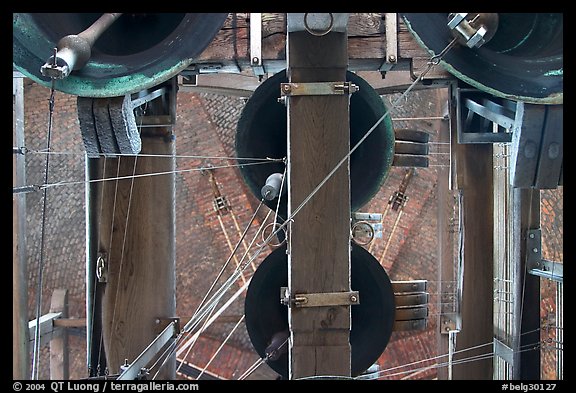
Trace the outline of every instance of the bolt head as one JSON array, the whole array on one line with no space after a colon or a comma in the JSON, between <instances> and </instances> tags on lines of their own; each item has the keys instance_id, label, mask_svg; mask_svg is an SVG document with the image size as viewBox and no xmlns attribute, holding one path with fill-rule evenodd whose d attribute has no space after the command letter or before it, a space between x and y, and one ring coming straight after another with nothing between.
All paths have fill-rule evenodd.
<instances>
[{"instance_id":1,"label":"bolt head","mask_svg":"<svg viewBox=\"0 0 576 393\"><path fill-rule=\"evenodd\" d=\"M391 55L389 56L388 57L388 61L391 62L396 62L396 56L392 55Z\"/></svg>"},{"instance_id":2,"label":"bolt head","mask_svg":"<svg viewBox=\"0 0 576 393\"><path fill-rule=\"evenodd\" d=\"M353 295L350 296L350 301L353 302L357 302L357 296Z\"/></svg>"}]
</instances>

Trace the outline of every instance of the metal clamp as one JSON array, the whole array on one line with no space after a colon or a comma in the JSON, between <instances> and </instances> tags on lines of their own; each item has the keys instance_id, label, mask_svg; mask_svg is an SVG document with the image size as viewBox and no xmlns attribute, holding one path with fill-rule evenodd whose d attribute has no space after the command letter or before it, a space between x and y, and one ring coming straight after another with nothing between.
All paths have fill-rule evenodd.
<instances>
[{"instance_id":1,"label":"metal clamp","mask_svg":"<svg viewBox=\"0 0 576 393\"><path fill-rule=\"evenodd\" d=\"M484 36L485 37L487 33L486 27L482 26L477 29L472 26L468 20L465 20L469 13L454 13L456 14L451 14L451 18L448 23L448 27L452 30L454 30L461 35L464 39L467 47L472 48L478 48L483 45L485 42Z\"/></svg>"},{"instance_id":2,"label":"metal clamp","mask_svg":"<svg viewBox=\"0 0 576 393\"><path fill-rule=\"evenodd\" d=\"M281 303L289 307L293 306L297 308L312 307L319 307L342 306L355 305L360 304L359 293L358 291L341 292L321 293L294 294L294 296L290 296L288 287L281 287Z\"/></svg>"},{"instance_id":3,"label":"metal clamp","mask_svg":"<svg viewBox=\"0 0 576 393\"><path fill-rule=\"evenodd\" d=\"M281 95L284 96L331 95L336 95L351 94L359 91L359 87L353 83L347 82L316 82L314 83L281 83Z\"/></svg>"}]
</instances>

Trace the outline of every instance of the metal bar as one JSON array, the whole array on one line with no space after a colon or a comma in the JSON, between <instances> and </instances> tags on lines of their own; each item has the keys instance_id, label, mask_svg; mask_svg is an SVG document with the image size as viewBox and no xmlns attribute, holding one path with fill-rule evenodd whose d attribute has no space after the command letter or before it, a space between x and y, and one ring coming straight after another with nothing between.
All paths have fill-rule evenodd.
<instances>
[{"instance_id":1,"label":"metal bar","mask_svg":"<svg viewBox=\"0 0 576 393\"><path fill-rule=\"evenodd\" d=\"M508 363L511 365L514 364L514 352L512 348L511 348L495 337L493 341L493 351L495 355L503 359Z\"/></svg>"},{"instance_id":2,"label":"metal bar","mask_svg":"<svg viewBox=\"0 0 576 393\"><path fill-rule=\"evenodd\" d=\"M393 293L400 293L421 292L425 292L427 287L427 280L414 280L410 281L391 281Z\"/></svg>"},{"instance_id":3,"label":"metal bar","mask_svg":"<svg viewBox=\"0 0 576 393\"><path fill-rule=\"evenodd\" d=\"M403 331L422 330L426 329L427 325L427 319L416 319L418 320L396 321L395 320L393 327L393 331Z\"/></svg>"},{"instance_id":4,"label":"metal bar","mask_svg":"<svg viewBox=\"0 0 576 393\"><path fill-rule=\"evenodd\" d=\"M420 305L424 305L428 303L428 293L416 293L418 294L400 295L395 293L395 300L396 308L403 307L411 307Z\"/></svg>"},{"instance_id":5,"label":"metal bar","mask_svg":"<svg viewBox=\"0 0 576 393\"><path fill-rule=\"evenodd\" d=\"M397 25L397 13L385 13L385 26L386 48L386 63L396 63L398 59L398 48Z\"/></svg>"},{"instance_id":6,"label":"metal bar","mask_svg":"<svg viewBox=\"0 0 576 393\"><path fill-rule=\"evenodd\" d=\"M357 212L353 212L353 216L355 220L374 221L382 221L382 214L380 213L369 213Z\"/></svg>"},{"instance_id":7,"label":"metal bar","mask_svg":"<svg viewBox=\"0 0 576 393\"><path fill-rule=\"evenodd\" d=\"M158 89L157 89L146 95L138 98L131 101L132 103L132 107L135 108L153 100L154 99L159 97L165 94L167 89L165 88L167 87L162 87Z\"/></svg>"},{"instance_id":8,"label":"metal bar","mask_svg":"<svg viewBox=\"0 0 576 393\"><path fill-rule=\"evenodd\" d=\"M132 380L136 379L143 368L159 353L162 348L174 338L175 338L178 333L177 328L177 322L175 321L167 326L144 350L120 375L117 379L120 380Z\"/></svg>"},{"instance_id":9,"label":"metal bar","mask_svg":"<svg viewBox=\"0 0 576 393\"><path fill-rule=\"evenodd\" d=\"M484 118L489 120L507 129L511 129L514 123L514 119L513 119L500 113L497 113L482 105L476 102L469 98L465 98L464 103L465 107Z\"/></svg>"},{"instance_id":10,"label":"metal bar","mask_svg":"<svg viewBox=\"0 0 576 393\"><path fill-rule=\"evenodd\" d=\"M250 60L253 71L256 76L261 76L265 74L262 59L262 13L250 13Z\"/></svg>"},{"instance_id":11,"label":"metal bar","mask_svg":"<svg viewBox=\"0 0 576 393\"><path fill-rule=\"evenodd\" d=\"M561 283L563 283L563 264L558 262L550 261L543 259L539 261L537 267L529 268L528 273L534 275Z\"/></svg>"},{"instance_id":12,"label":"metal bar","mask_svg":"<svg viewBox=\"0 0 576 393\"><path fill-rule=\"evenodd\" d=\"M356 92L358 89L356 85L346 82L336 81L338 82L320 82L298 83L281 83L281 96L300 96L337 95L350 94Z\"/></svg>"},{"instance_id":13,"label":"metal bar","mask_svg":"<svg viewBox=\"0 0 576 393\"><path fill-rule=\"evenodd\" d=\"M400 308L395 310L395 321L402 321L420 319L426 318L428 315L428 306L418 306L416 307L404 308Z\"/></svg>"},{"instance_id":14,"label":"metal bar","mask_svg":"<svg viewBox=\"0 0 576 393\"><path fill-rule=\"evenodd\" d=\"M226 73L238 74L238 65L243 69L247 69L251 67L250 59L244 58L238 58L237 63L233 60L211 61L200 61L190 64L183 73L190 74L203 74ZM360 71L380 71L382 60L373 58L353 58L349 60L348 69L353 72ZM273 74L285 70L287 66L286 59L262 59L262 65L268 74ZM389 71L410 71L411 59L399 59L392 67ZM403 91L406 87L402 88L397 91Z\"/></svg>"},{"instance_id":15,"label":"metal bar","mask_svg":"<svg viewBox=\"0 0 576 393\"><path fill-rule=\"evenodd\" d=\"M35 192L40 190L40 187L36 185L27 185L29 186L14 187L13 190L13 194L24 194L32 192Z\"/></svg>"},{"instance_id":16,"label":"metal bar","mask_svg":"<svg viewBox=\"0 0 576 393\"><path fill-rule=\"evenodd\" d=\"M294 299L294 305L297 307L326 307L330 306L353 305L360 303L359 295L358 291L352 291L348 292L318 293L295 294Z\"/></svg>"}]
</instances>

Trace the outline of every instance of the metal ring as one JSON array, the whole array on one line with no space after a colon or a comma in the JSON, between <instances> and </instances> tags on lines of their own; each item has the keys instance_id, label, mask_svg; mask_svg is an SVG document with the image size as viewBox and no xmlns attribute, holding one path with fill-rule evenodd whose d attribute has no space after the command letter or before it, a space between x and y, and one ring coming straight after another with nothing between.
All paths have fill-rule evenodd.
<instances>
[{"instance_id":1,"label":"metal ring","mask_svg":"<svg viewBox=\"0 0 576 393\"><path fill-rule=\"evenodd\" d=\"M315 36L323 36L329 33L332 29L334 25L334 17L332 13L328 13L330 17L330 23L326 31L320 31L311 29L308 24L307 19L309 13L305 13L304 16L304 24L306 31Z\"/></svg>"},{"instance_id":2,"label":"metal ring","mask_svg":"<svg viewBox=\"0 0 576 393\"><path fill-rule=\"evenodd\" d=\"M262 241L264 242L263 245L265 245L266 243L266 239L268 236L265 237L265 232L270 226L274 226L274 230L273 228L271 232L272 234L276 228L276 226L281 227L281 224L280 224L276 222L272 222L274 223L270 223L264 227L261 233ZM286 226L281 228L284 231L285 237L283 241L279 243L275 243L269 242L268 245L269 245L273 247L278 247L282 245L286 242L287 234Z\"/></svg>"},{"instance_id":3,"label":"metal ring","mask_svg":"<svg viewBox=\"0 0 576 393\"><path fill-rule=\"evenodd\" d=\"M355 243L363 246L368 244L371 243L374 238L375 234L374 228L369 222L365 221L361 220L363 221L358 221L354 223L351 229L352 238ZM363 225L367 225L369 229L369 240L365 242L358 241L354 236L355 228L361 224Z\"/></svg>"}]
</instances>

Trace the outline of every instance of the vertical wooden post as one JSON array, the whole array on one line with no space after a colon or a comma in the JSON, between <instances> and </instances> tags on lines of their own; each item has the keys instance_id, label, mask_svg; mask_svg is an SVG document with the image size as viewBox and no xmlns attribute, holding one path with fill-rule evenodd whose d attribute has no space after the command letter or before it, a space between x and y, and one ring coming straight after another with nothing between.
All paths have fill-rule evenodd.
<instances>
[{"instance_id":1,"label":"vertical wooden post","mask_svg":"<svg viewBox=\"0 0 576 393\"><path fill-rule=\"evenodd\" d=\"M455 148L458 179L458 187L463 193L461 214L464 218L464 265L463 290L461 302L462 325L456 339L456 352L466 350L455 355L454 361L479 355L488 354L492 351L492 345L484 345L493 341L493 167L492 144L455 144ZM453 365L453 379L492 379L492 358ZM483 345L473 350L467 349Z\"/></svg>"},{"instance_id":2,"label":"vertical wooden post","mask_svg":"<svg viewBox=\"0 0 576 393\"><path fill-rule=\"evenodd\" d=\"M66 328L59 328L60 332L50 341L50 380L69 380L69 368L68 333ZM66 289L55 289L52 295L50 310L50 312L61 312L61 318L68 318L68 293Z\"/></svg>"},{"instance_id":3,"label":"vertical wooden post","mask_svg":"<svg viewBox=\"0 0 576 393\"><path fill-rule=\"evenodd\" d=\"M345 163L299 212L290 226L289 247L289 294L340 292L350 291L350 194L349 163ZM349 97L345 95L326 95L322 96L293 96L288 99L288 177L289 214L291 214L349 151ZM289 377L295 379L309 376L328 375L349 376L351 365L349 337L351 315L349 306L330 307L290 308L289 315L291 338L289 361ZM305 31L288 32L288 69L289 81L293 83L346 81L347 64L347 32L331 32L319 38Z\"/></svg>"},{"instance_id":4,"label":"vertical wooden post","mask_svg":"<svg viewBox=\"0 0 576 393\"><path fill-rule=\"evenodd\" d=\"M437 187L438 191L438 218L437 225L438 247L438 268L437 277L438 281L437 292L437 305L439 312L437 318L437 356L447 355L449 351L449 331L452 327L450 321L454 322L455 315L451 313L455 299L448 300L448 296L455 294L456 290L455 279L456 281L455 266L453 232L456 223L449 220L453 217L454 198L449 185L450 168L440 167L438 171ZM438 116L446 114L453 116L454 108L449 100L451 94L443 89L436 89L437 101L444 103ZM450 143L450 119L436 121L439 136L438 141L444 143ZM448 372L447 367L439 367L438 372L438 379L444 380L448 379ZM444 356L438 359L438 363L445 364L448 358Z\"/></svg>"},{"instance_id":5,"label":"vertical wooden post","mask_svg":"<svg viewBox=\"0 0 576 393\"><path fill-rule=\"evenodd\" d=\"M118 177L130 177L125 179L100 183L102 188L94 188L90 196L92 209L97 209L91 217L98 222L97 229L89 235L89 243L94 243L105 257L107 279L102 297L102 324L104 349L109 373L118 373L125 360L132 362L160 332L158 318L171 318L175 316L175 186L174 175L175 163L174 158L138 156L136 157L105 158L94 159L99 166L98 170L86 171L101 178L104 173L106 178ZM165 127L144 128L141 134L142 144L141 154L158 155L174 155L174 143L170 129ZM173 355L156 378L163 379L175 379L175 359ZM163 111L161 99L148 102L147 116ZM138 177L131 179L132 175L152 174L166 171L163 175ZM87 266L97 266L93 260Z\"/></svg>"},{"instance_id":6,"label":"vertical wooden post","mask_svg":"<svg viewBox=\"0 0 576 393\"><path fill-rule=\"evenodd\" d=\"M527 254L534 251L527 249L527 230L540 228L540 189L515 189L515 204L517 213L520 217L520 232L519 237L520 249L518 279L516 293L521 294L521 298L516 301L522 304L518 314L520 319L519 340L520 357L519 374L521 380L540 380L541 359L539 341L540 343L540 277L527 273L526 263L527 259Z\"/></svg>"},{"instance_id":7,"label":"vertical wooden post","mask_svg":"<svg viewBox=\"0 0 576 393\"><path fill-rule=\"evenodd\" d=\"M29 367L28 308L28 297L27 290L28 274L26 254L26 238L25 234L26 214L26 195L22 193L13 196L13 324L13 356L13 379L21 380L29 379ZM25 147L24 132L24 94L23 75L19 73L13 77L13 109L14 147ZM25 160L23 155L15 154L13 158L13 186L24 186L26 182L25 169Z\"/></svg>"}]
</instances>

